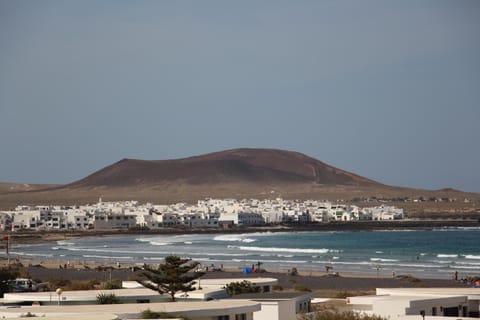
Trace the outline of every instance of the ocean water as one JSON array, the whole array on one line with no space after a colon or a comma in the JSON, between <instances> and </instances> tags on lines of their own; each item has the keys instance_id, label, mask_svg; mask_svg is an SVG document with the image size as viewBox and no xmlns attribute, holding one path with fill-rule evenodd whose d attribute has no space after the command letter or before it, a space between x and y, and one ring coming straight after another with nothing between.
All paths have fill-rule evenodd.
<instances>
[{"instance_id":1,"label":"ocean water","mask_svg":"<svg viewBox=\"0 0 480 320\"><path fill-rule=\"evenodd\" d=\"M480 228L448 228L424 231L369 231L347 232L300 232L225 234L152 235L146 236L132 235L108 237L84 238L31 245L14 245L11 251L12 256L43 260L55 260L61 263L99 261L125 263L150 264L161 263L164 257L172 254L190 258L206 266L241 268L260 262L266 270L286 271L293 267L305 272L312 271L325 271L325 265L331 265L334 272L356 272L390 276L394 271L396 275L410 275L431 278L451 278L456 270L460 277L480 275Z\"/></svg>"}]
</instances>

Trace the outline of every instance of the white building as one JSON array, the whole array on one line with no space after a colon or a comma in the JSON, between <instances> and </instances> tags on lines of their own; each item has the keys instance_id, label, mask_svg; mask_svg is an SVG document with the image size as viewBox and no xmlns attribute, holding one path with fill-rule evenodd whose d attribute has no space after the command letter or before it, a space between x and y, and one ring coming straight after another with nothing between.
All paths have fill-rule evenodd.
<instances>
[{"instance_id":1,"label":"white building","mask_svg":"<svg viewBox=\"0 0 480 320\"><path fill-rule=\"evenodd\" d=\"M93 215L93 220L92 224L94 229L126 229L131 228L136 226L136 215L114 214L105 214L101 213Z\"/></svg>"},{"instance_id":2,"label":"white building","mask_svg":"<svg viewBox=\"0 0 480 320\"><path fill-rule=\"evenodd\" d=\"M363 212L369 219L374 220L394 220L403 219L404 215L403 209L394 207L392 206L385 206L381 205L383 206L369 208L365 208L364 207Z\"/></svg>"},{"instance_id":3,"label":"white building","mask_svg":"<svg viewBox=\"0 0 480 320\"><path fill-rule=\"evenodd\" d=\"M228 225L247 226L256 226L266 224L323 222L336 221L377 220L391 220L403 218L403 210L394 207L384 206L360 209L355 206L312 200L305 201L276 199L272 200L263 200L251 199L238 201L234 199L209 199L201 200L195 205L180 203L165 205L140 204L136 201L114 202L104 202L100 199L97 204L71 207L67 206L19 206L13 211L0 213L0 227L15 231L28 229L39 230L65 230L108 229L140 227L154 228L172 227L180 225L194 228L217 227Z\"/></svg>"},{"instance_id":4,"label":"white building","mask_svg":"<svg viewBox=\"0 0 480 320\"><path fill-rule=\"evenodd\" d=\"M232 319L253 320L253 313L261 309L260 303L242 300L214 300L210 301L198 301L154 303L145 304L141 303L114 305L116 304L102 305L95 304L93 305L25 306L13 308L0 309L0 318L18 318L23 317L27 314L45 319L119 319L138 319L143 311L148 310L155 312L161 312L176 316L184 316L194 320L215 320ZM55 292L53 299L57 298Z\"/></svg>"},{"instance_id":5,"label":"white building","mask_svg":"<svg viewBox=\"0 0 480 320\"><path fill-rule=\"evenodd\" d=\"M224 212L220 214L218 221L224 223L231 222L235 225L242 226L250 226L261 225L265 224L263 217L259 214L250 212L228 213Z\"/></svg>"},{"instance_id":6,"label":"white building","mask_svg":"<svg viewBox=\"0 0 480 320\"><path fill-rule=\"evenodd\" d=\"M264 320L268 319L289 320L297 320L298 314L307 313L311 311L311 301L314 295L313 293L286 292L278 293L241 294L234 296L233 299L249 300L250 301L261 303L261 310L254 312L253 316L253 320Z\"/></svg>"},{"instance_id":7,"label":"white building","mask_svg":"<svg viewBox=\"0 0 480 320\"><path fill-rule=\"evenodd\" d=\"M354 311L394 319L400 317L413 315L417 316L421 315L443 317L441 316L458 317L479 317L480 307L480 293L477 288L377 288L375 296L365 296L351 297L347 298L347 303L351 305Z\"/></svg>"}]
</instances>

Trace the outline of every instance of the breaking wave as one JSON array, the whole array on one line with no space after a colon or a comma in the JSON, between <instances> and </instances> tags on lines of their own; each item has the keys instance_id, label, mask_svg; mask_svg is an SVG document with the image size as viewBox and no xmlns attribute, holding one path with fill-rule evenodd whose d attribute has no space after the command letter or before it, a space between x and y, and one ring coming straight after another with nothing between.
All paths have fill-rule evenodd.
<instances>
[{"instance_id":1,"label":"breaking wave","mask_svg":"<svg viewBox=\"0 0 480 320\"><path fill-rule=\"evenodd\" d=\"M244 238L243 236L239 235L218 235L220 236L216 236L212 239L215 241L219 241L238 242L242 242L249 243L257 241L256 239L248 238Z\"/></svg>"},{"instance_id":2,"label":"breaking wave","mask_svg":"<svg viewBox=\"0 0 480 320\"><path fill-rule=\"evenodd\" d=\"M312 254L317 253L323 254L333 252L338 252L338 250L332 250L323 248L321 249L310 249L290 248L286 248L264 247L259 247L239 246L235 246L229 245L228 248L235 248L244 251L249 251L270 252L279 252L300 253L308 253Z\"/></svg>"},{"instance_id":3,"label":"breaking wave","mask_svg":"<svg viewBox=\"0 0 480 320\"><path fill-rule=\"evenodd\" d=\"M437 258L458 258L458 255L456 254L437 254Z\"/></svg>"},{"instance_id":4,"label":"breaking wave","mask_svg":"<svg viewBox=\"0 0 480 320\"><path fill-rule=\"evenodd\" d=\"M370 258L370 261L386 262L397 262L400 260L396 259L392 259L378 258Z\"/></svg>"},{"instance_id":5,"label":"breaking wave","mask_svg":"<svg viewBox=\"0 0 480 320\"><path fill-rule=\"evenodd\" d=\"M465 255L465 259L480 259L480 255Z\"/></svg>"}]
</instances>

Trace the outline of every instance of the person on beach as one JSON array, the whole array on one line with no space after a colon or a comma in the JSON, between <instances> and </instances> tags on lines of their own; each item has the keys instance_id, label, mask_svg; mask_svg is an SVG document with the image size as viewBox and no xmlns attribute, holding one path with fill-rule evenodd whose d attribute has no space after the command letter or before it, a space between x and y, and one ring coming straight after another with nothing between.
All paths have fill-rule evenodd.
<instances>
[{"instance_id":1,"label":"person on beach","mask_svg":"<svg viewBox=\"0 0 480 320\"><path fill-rule=\"evenodd\" d=\"M327 275L332 268L333 270L332 264L331 266L331 261L329 260L325 266L326 271Z\"/></svg>"}]
</instances>

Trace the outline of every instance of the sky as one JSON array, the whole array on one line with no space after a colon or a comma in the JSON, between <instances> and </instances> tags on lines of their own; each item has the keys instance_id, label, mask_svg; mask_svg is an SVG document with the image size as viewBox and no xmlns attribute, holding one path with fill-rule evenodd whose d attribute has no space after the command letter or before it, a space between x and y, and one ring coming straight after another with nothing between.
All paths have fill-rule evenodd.
<instances>
[{"instance_id":1,"label":"sky","mask_svg":"<svg viewBox=\"0 0 480 320\"><path fill-rule=\"evenodd\" d=\"M63 184L74 181L124 158L153 160L172 159L243 147L281 149L300 152L339 168L391 185L430 189L451 188L480 193L480 1L400 0L235 1L211 0L196 1L50 0L0 1L0 182Z\"/></svg>"}]
</instances>

